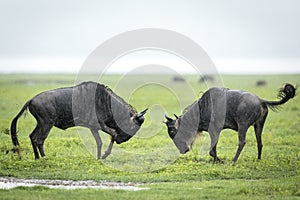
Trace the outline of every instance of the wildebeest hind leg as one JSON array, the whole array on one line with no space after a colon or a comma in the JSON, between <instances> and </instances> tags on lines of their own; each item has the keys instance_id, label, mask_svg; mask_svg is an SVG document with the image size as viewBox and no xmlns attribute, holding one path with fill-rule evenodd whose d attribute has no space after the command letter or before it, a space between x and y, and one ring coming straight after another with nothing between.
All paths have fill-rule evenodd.
<instances>
[{"instance_id":1,"label":"wildebeest hind leg","mask_svg":"<svg viewBox=\"0 0 300 200\"><path fill-rule=\"evenodd\" d=\"M263 110L263 113L259 120L256 123L255 121L254 128L257 142L258 154L258 159L261 159L262 148L263 146L262 141L262 137L261 137L265 121L268 114L268 110L266 106Z\"/></svg>"},{"instance_id":2,"label":"wildebeest hind leg","mask_svg":"<svg viewBox=\"0 0 300 200\"><path fill-rule=\"evenodd\" d=\"M31 142L33 149L35 157L35 159L39 159L39 155L38 150L39 150L41 156L44 157L45 155L43 148L43 146L44 142L48 135L50 130L52 127L52 125L40 122L37 122L37 126L36 127L30 135Z\"/></svg>"},{"instance_id":3,"label":"wildebeest hind leg","mask_svg":"<svg viewBox=\"0 0 300 200\"><path fill-rule=\"evenodd\" d=\"M262 148L263 146L262 141L262 137L261 137L264 124L266 118L266 114L262 119L254 124L254 128L257 142L258 154L258 159L261 159Z\"/></svg>"},{"instance_id":4,"label":"wildebeest hind leg","mask_svg":"<svg viewBox=\"0 0 300 200\"><path fill-rule=\"evenodd\" d=\"M249 126L240 126L238 129L238 133L239 143L237 151L235 156L233 160L233 162L236 162L237 161L239 156L245 145L246 141L246 134L248 127Z\"/></svg>"},{"instance_id":5,"label":"wildebeest hind leg","mask_svg":"<svg viewBox=\"0 0 300 200\"><path fill-rule=\"evenodd\" d=\"M258 159L261 159L262 147L263 147L262 142L261 133L262 135L262 127L260 125L254 124L254 128L257 142L258 154Z\"/></svg>"},{"instance_id":6,"label":"wildebeest hind leg","mask_svg":"<svg viewBox=\"0 0 300 200\"><path fill-rule=\"evenodd\" d=\"M92 130L91 128L91 131L95 139L97 147L97 158L98 160L101 159L101 153L102 143L101 139L97 130Z\"/></svg>"},{"instance_id":7,"label":"wildebeest hind leg","mask_svg":"<svg viewBox=\"0 0 300 200\"><path fill-rule=\"evenodd\" d=\"M42 133L38 136L37 145L39 151L41 156L44 157L45 157L44 148L44 142L46 139L49 133L51 128L52 128L52 125L50 124L45 124L44 122L42 129Z\"/></svg>"},{"instance_id":8,"label":"wildebeest hind leg","mask_svg":"<svg viewBox=\"0 0 300 200\"><path fill-rule=\"evenodd\" d=\"M35 157L35 159L39 159L39 155L37 147L37 137L39 133L40 129L39 125L36 126L36 127L30 135L29 137L30 137L31 142Z\"/></svg>"}]
</instances>

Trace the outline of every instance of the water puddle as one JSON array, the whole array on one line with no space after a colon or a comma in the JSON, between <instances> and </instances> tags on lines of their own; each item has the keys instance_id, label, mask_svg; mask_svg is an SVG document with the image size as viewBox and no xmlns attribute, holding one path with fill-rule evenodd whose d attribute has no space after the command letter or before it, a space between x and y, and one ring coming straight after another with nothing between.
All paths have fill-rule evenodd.
<instances>
[{"instance_id":1,"label":"water puddle","mask_svg":"<svg viewBox=\"0 0 300 200\"><path fill-rule=\"evenodd\" d=\"M10 189L21 186L23 187L27 187L42 186L54 189L65 189L69 190L76 189L100 189L121 190L136 191L143 190L147 190L150 188L141 187L137 187L141 185L142 184L136 183L131 183L111 182L105 181L99 182L93 181L87 180L89 181L83 181L61 180L52 180L32 179L28 179L6 178L0 177L0 189Z\"/></svg>"}]
</instances>

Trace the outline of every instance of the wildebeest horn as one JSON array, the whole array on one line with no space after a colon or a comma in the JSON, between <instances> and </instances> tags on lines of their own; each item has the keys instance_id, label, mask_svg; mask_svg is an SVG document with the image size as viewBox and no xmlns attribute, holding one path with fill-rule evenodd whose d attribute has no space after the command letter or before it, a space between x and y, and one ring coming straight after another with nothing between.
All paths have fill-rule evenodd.
<instances>
[{"instance_id":1,"label":"wildebeest horn","mask_svg":"<svg viewBox=\"0 0 300 200\"><path fill-rule=\"evenodd\" d=\"M179 119L179 118L175 113L174 116L177 118L175 119Z\"/></svg>"},{"instance_id":2,"label":"wildebeest horn","mask_svg":"<svg viewBox=\"0 0 300 200\"><path fill-rule=\"evenodd\" d=\"M173 121L173 119L169 117L168 116L165 112L165 118L169 121Z\"/></svg>"},{"instance_id":3,"label":"wildebeest horn","mask_svg":"<svg viewBox=\"0 0 300 200\"><path fill-rule=\"evenodd\" d=\"M142 117L146 112L148 109L147 107L146 109L138 113L136 116L138 118Z\"/></svg>"}]
</instances>

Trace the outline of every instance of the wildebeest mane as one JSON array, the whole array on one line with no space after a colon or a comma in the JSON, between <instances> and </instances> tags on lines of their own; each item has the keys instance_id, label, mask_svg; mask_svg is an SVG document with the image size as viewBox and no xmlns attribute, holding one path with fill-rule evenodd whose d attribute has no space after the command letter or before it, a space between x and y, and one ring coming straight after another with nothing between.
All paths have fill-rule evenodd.
<instances>
[{"instance_id":1,"label":"wildebeest mane","mask_svg":"<svg viewBox=\"0 0 300 200\"><path fill-rule=\"evenodd\" d=\"M131 117L137 113L136 109L128 103L122 98L116 94L107 86L98 83L97 85L96 92L96 109L98 110L102 110L102 112L96 114L99 121L104 121L105 123L108 127L116 129L118 133L125 132L123 131L128 132L127 125L128 127L127 121L128 117ZM107 103L102 103L100 102L105 102Z\"/></svg>"},{"instance_id":2,"label":"wildebeest mane","mask_svg":"<svg viewBox=\"0 0 300 200\"><path fill-rule=\"evenodd\" d=\"M114 93L108 86L102 85L104 88L105 86L105 88L111 97L116 99L117 100L123 105L129 108L130 112L132 115L136 113L137 113L137 111L133 106L128 103L122 98Z\"/></svg>"}]
</instances>

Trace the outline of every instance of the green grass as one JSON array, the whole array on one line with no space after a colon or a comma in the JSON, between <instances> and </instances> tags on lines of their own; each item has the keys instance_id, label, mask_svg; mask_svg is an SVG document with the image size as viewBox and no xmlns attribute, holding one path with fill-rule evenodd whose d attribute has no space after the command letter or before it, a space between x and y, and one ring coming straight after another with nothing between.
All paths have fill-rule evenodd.
<instances>
[{"instance_id":1,"label":"green grass","mask_svg":"<svg viewBox=\"0 0 300 200\"><path fill-rule=\"evenodd\" d=\"M284 105L279 112L270 111L263 132L263 142L264 146L261 161L257 161L257 153L256 142L253 128L249 129L247 135L247 143L237 163L233 165L231 161L236 151L238 141L236 132L229 130L224 130L221 135L218 146L218 154L227 164L214 164L208 154L210 138L206 132L202 133L195 143L192 151L185 155L179 155L168 135L163 122L165 112L180 114L185 107L201 96L200 91L205 91L207 87L198 83L198 77L192 76L186 76L187 83L178 83L172 82L172 76L133 76L122 78L116 75L102 77L100 81L109 86L119 95L128 101L139 110L149 107L145 122L140 132L126 143L114 146L112 154L104 161L95 160L96 149L94 139L87 129L81 128L72 128L65 131L53 128L45 143L46 159L35 160L28 136L35 126L35 120L28 111L27 117L21 117L18 122L18 134L22 150L23 159L19 160L17 156L10 151L12 144L8 132L12 118L16 115L26 101L40 92L58 87L71 86L76 80L76 75L0 75L0 176L5 177L56 179L83 180L101 180L125 182L137 182L144 183L150 190L141 191L101 190L68 190L49 189L42 187L27 188L21 187L9 190L0 190L0 199L61 199L67 197L73 199L167 199L239 199L243 198L258 199L299 199L300 195L299 185L300 181L300 134L300 98L296 97ZM277 95L278 88L287 82L299 85L300 75L273 75L263 76L245 75L241 76L225 75L217 85L252 92L264 99L275 100ZM268 84L264 87L256 87L255 82L260 79L265 79ZM99 133L107 146L108 137L103 133ZM87 80L97 80L96 76L83 77Z\"/></svg>"}]
</instances>

